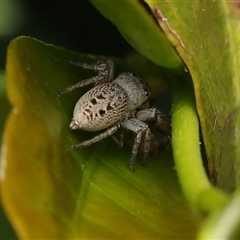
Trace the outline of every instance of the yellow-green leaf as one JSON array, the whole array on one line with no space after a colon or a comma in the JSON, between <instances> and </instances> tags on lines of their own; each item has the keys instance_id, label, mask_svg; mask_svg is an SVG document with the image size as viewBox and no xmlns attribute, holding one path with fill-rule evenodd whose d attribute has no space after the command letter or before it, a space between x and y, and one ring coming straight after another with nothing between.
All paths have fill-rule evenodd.
<instances>
[{"instance_id":1,"label":"yellow-green leaf","mask_svg":"<svg viewBox=\"0 0 240 240\"><path fill-rule=\"evenodd\" d=\"M151 156L144 168L137 160L135 164L135 173L131 173L128 168L128 163L132 150L126 146L120 150L110 138L84 149L72 149L70 145L97 134L80 131L72 132L68 126L72 116L72 111L77 100L86 89L77 90L68 95L57 98L58 91L89 76L94 76L93 72L71 65L68 61L89 62L94 62L96 57L78 54L62 48L47 44L28 37L19 37L11 42L8 49L7 62L7 88L8 96L13 107L12 111L5 126L1 157L1 197L4 208L19 237L25 239L84 239L117 239L179 239L184 238L193 239L196 234L197 222L186 203L179 186L170 151ZM116 74L123 69L132 68L117 60ZM152 66L151 79L155 72L158 79L158 67L148 63ZM142 74L144 67L150 66L138 64L135 70ZM147 82L149 77L145 76Z\"/></svg>"}]
</instances>

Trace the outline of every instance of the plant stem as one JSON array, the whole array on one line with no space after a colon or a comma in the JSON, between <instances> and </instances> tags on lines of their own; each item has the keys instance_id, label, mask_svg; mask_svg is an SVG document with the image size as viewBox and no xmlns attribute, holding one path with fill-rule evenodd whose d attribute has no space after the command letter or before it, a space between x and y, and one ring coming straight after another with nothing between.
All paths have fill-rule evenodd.
<instances>
[{"instance_id":1,"label":"plant stem","mask_svg":"<svg viewBox=\"0 0 240 240\"><path fill-rule=\"evenodd\" d=\"M173 102L172 125L172 139L173 153L179 180L186 198L196 211L201 214L207 214L224 206L228 200L226 195L222 192L214 187L210 183L203 165L200 149L199 134L199 128L198 117L193 94L193 89L191 85L191 81L184 79L177 79L179 80L174 82L172 90Z\"/></svg>"}]
</instances>

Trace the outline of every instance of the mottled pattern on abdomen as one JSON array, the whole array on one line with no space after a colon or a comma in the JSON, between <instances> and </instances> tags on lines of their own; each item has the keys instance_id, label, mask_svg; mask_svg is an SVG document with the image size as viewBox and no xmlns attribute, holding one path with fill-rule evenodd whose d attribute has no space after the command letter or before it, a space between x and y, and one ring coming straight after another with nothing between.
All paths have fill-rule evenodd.
<instances>
[{"instance_id":1,"label":"mottled pattern on abdomen","mask_svg":"<svg viewBox=\"0 0 240 240\"><path fill-rule=\"evenodd\" d=\"M88 131L96 131L104 129L112 125L118 121L122 117L125 112L128 100L128 97L126 93L122 88L122 87L117 84L113 83L104 83L106 84L99 85L93 88L82 96L77 103L74 110L73 116L73 120L78 119L80 125L79 128Z\"/></svg>"}]
</instances>

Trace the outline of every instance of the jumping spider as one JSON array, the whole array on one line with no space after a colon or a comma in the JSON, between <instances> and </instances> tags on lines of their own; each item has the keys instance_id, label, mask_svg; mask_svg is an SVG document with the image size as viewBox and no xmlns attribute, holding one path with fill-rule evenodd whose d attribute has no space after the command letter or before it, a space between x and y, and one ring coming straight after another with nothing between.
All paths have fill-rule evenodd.
<instances>
[{"instance_id":1,"label":"jumping spider","mask_svg":"<svg viewBox=\"0 0 240 240\"><path fill-rule=\"evenodd\" d=\"M133 143L132 154L129 167L131 172L134 172L133 164L139 150L139 146L142 146L143 157L142 164L145 164L145 162L150 150L151 140L151 131L147 123L154 121L157 127L166 131L169 127L169 123L161 112L155 108L149 108L148 100L150 93L149 87L148 86L143 79L134 72L121 73L115 80L114 77L114 63L111 59L106 61L97 61L95 64L79 63L70 62L71 64L98 72L97 76L86 79L59 92L58 97L81 87L94 83L96 85L83 95L78 101L75 106L73 114L73 118L70 124L70 129L82 129L88 131L96 131L105 129L107 130L90 139L72 146L75 148L88 146L105 138L112 135L121 127L135 132L136 136ZM118 140L113 135L113 139L122 147L123 136Z\"/></svg>"}]
</instances>

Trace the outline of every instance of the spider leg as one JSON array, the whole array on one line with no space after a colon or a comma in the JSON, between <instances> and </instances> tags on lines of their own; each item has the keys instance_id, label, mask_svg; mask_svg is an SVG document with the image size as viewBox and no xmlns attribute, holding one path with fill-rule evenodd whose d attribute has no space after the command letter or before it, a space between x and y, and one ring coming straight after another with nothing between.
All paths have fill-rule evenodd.
<instances>
[{"instance_id":1,"label":"spider leg","mask_svg":"<svg viewBox=\"0 0 240 240\"><path fill-rule=\"evenodd\" d=\"M95 85L98 85L104 83L113 81L114 77L114 64L113 60L108 60L106 61L98 61L94 64L81 63L69 61L69 63L70 63L76 66L80 66L86 69L88 69L99 72L98 73L98 75L81 81L57 93L58 97L59 97L65 94L69 93L74 90L78 88L86 86L90 84L95 83Z\"/></svg>"},{"instance_id":2,"label":"spider leg","mask_svg":"<svg viewBox=\"0 0 240 240\"><path fill-rule=\"evenodd\" d=\"M99 72L98 73L98 75L99 79L97 83L96 81L96 85L101 84L107 82L112 82L114 79L114 61L112 60L102 61L104 60L100 60L93 64L81 63L69 61L72 64L76 66L80 66L84 68L84 69L88 69Z\"/></svg>"},{"instance_id":3,"label":"spider leg","mask_svg":"<svg viewBox=\"0 0 240 240\"><path fill-rule=\"evenodd\" d=\"M76 148L88 146L92 144L102 140L102 139L107 138L107 137L112 135L120 128L120 124L117 124L112 127L106 130L105 132L101 133L98 135L90 139L77 144L72 146L74 148Z\"/></svg>"},{"instance_id":4,"label":"spider leg","mask_svg":"<svg viewBox=\"0 0 240 240\"><path fill-rule=\"evenodd\" d=\"M78 88L83 87L96 82L99 81L99 76L95 76L87 79L85 79L75 84L70 86L63 90L58 92L57 96L59 97L63 95L67 94Z\"/></svg>"},{"instance_id":5,"label":"spider leg","mask_svg":"<svg viewBox=\"0 0 240 240\"><path fill-rule=\"evenodd\" d=\"M163 113L156 108L151 108L149 109L144 109L140 110L135 113L135 117L139 120L145 122L155 121L157 127L161 130L165 132L169 131L170 127L170 121L165 117Z\"/></svg>"},{"instance_id":6,"label":"spider leg","mask_svg":"<svg viewBox=\"0 0 240 240\"><path fill-rule=\"evenodd\" d=\"M148 155L150 147L151 135L150 129L149 129L147 124L137 119L133 118L121 123L121 124L123 127L136 133L136 138L135 136L134 144L132 150L132 156L130 160L129 167L129 168L131 172L135 172L134 171L133 165L139 149L139 147L142 141L143 136L144 137L144 141L143 145L144 149L144 153L145 159L147 155ZM144 160L143 164L145 162ZM147 132L147 136L146 134Z\"/></svg>"},{"instance_id":7,"label":"spider leg","mask_svg":"<svg viewBox=\"0 0 240 240\"><path fill-rule=\"evenodd\" d=\"M143 138L143 152L142 165L145 165L146 161L147 158L150 151L151 141L151 132L149 128L147 128L145 134Z\"/></svg>"},{"instance_id":8,"label":"spider leg","mask_svg":"<svg viewBox=\"0 0 240 240\"><path fill-rule=\"evenodd\" d=\"M78 62L68 61L69 63L75 66L79 66L85 69L89 69L95 71L102 72L106 70L108 70L110 72L114 70L114 64L113 60L109 60L105 61L101 60L98 60L97 62L93 64L83 63Z\"/></svg>"},{"instance_id":9,"label":"spider leg","mask_svg":"<svg viewBox=\"0 0 240 240\"><path fill-rule=\"evenodd\" d=\"M114 141L118 146L119 147L123 147L123 143L124 133L123 129L121 129L119 139L117 137L113 136L112 137L112 138Z\"/></svg>"}]
</instances>

